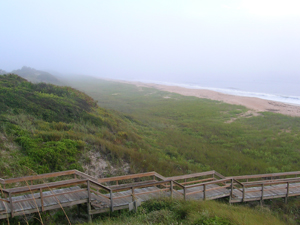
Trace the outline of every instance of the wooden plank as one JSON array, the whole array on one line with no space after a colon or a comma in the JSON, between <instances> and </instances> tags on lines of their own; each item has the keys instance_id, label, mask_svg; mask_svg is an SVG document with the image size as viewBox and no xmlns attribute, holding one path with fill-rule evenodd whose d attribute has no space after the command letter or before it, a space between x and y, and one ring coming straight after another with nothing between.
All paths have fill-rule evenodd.
<instances>
[{"instance_id":1,"label":"wooden plank","mask_svg":"<svg viewBox=\"0 0 300 225\"><path fill-rule=\"evenodd\" d=\"M76 185L86 183L86 180L83 180L74 179L70 180L62 181L47 183L41 184L28 186L22 187L13 188L9 189L4 189L9 193L17 194L21 193L25 193L27 192L36 191L40 189L40 188L44 189L66 187L64 186Z\"/></svg>"},{"instance_id":2,"label":"wooden plank","mask_svg":"<svg viewBox=\"0 0 300 225\"><path fill-rule=\"evenodd\" d=\"M145 177L150 176L152 176L156 174L156 172L146 172L148 173L143 173L127 175L113 177L107 178L99 178L98 181L100 183L108 182L113 181L117 181L129 179Z\"/></svg>"},{"instance_id":3,"label":"wooden plank","mask_svg":"<svg viewBox=\"0 0 300 225\"><path fill-rule=\"evenodd\" d=\"M75 170L70 170L68 171L56 172L43 174L37 175L29 176L14 178L6 179L4 180L4 184L14 183L19 182L25 181L34 180L42 179L55 177L69 175L73 174L77 171Z\"/></svg>"},{"instance_id":4,"label":"wooden plank","mask_svg":"<svg viewBox=\"0 0 300 225\"><path fill-rule=\"evenodd\" d=\"M197 183L207 181L214 180L214 178L206 178L208 179L203 179L192 181L184 182L180 184L184 185L186 184Z\"/></svg>"},{"instance_id":5,"label":"wooden plank","mask_svg":"<svg viewBox=\"0 0 300 225\"><path fill-rule=\"evenodd\" d=\"M121 187L127 188L131 188L131 186L135 185L139 185L153 183L157 181L153 180L149 180L147 181L137 182L125 184L118 185L114 185L108 186L109 188L113 190L116 189L120 188Z\"/></svg>"},{"instance_id":6,"label":"wooden plank","mask_svg":"<svg viewBox=\"0 0 300 225\"><path fill-rule=\"evenodd\" d=\"M168 179L168 180L170 179L174 181L179 180L191 178L204 176L211 175L212 175L216 172L214 171L208 171L206 172L196 173L184 175L178 176L168 177L164 179Z\"/></svg>"},{"instance_id":7,"label":"wooden plank","mask_svg":"<svg viewBox=\"0 0 300 225\"><path fill-rule=\"evenodd\" d=\"M205 185L212 184L223 184L224 182L231 181L231 179L226 179L228 178L225 179L212 181L199 184L189 185L185 187L191 188L189 187L194 187L201 186L205 184Z\"/></svg>"},{"instance_id":8,"label":"wooden plank","mask_svg":"<svg viewBox=\"0 0 300 225\"><path fill-rule=\"evenodd\" d=\"M299 175L300 173L300 171L294 171L292 172L286 172L278 173L262 174L250 175L234 176L233 176L229 178L240 179L249 179L262 178L266 178L277 177L284 176Z\"/></svg>"},{"instance_id":9,"label":"wooden plank","mask_svg":"<svg viewBox=\"0 0 300 225\"><path fill-rule=\"evenodd\" d=\"M214 171L214 175L216 175L220 178L223 179L227 178L226 177L216 171Z\"/></svg>"},{"instance_id":10,"label":"wooden plank","mask_svg":"<svg viewBox=\"0 0 300 225\"><path fill-rule=\"evenodd\" d=\"M149 191L144 192L140 193L136 193L135 195L144 195L152 193L159 192L169 191L169 188L164 188L166 189L161 189Z\"/></svg>"},{"instance_id":11,"label":"wooden plank","mask_svg":"<svg viewBox=\"0 0 300 225\"><path fill-rule=\"evenodd\" d=\"M168 183L172 180L166 180L164 181L157 181L152 183L146 184L137 185L133 185L130 187L124 187L124 188L122 187L113 189L113 191L118 191L127 190L133 188L140 188L154 186L160 185L166 183Z\"/></svg>"}]
</instances>

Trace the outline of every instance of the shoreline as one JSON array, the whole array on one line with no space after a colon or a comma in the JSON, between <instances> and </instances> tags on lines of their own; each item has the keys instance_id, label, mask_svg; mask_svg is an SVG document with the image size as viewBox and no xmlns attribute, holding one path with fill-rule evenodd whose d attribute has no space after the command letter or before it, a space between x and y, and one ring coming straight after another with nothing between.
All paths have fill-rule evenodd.
<instances>
[{"instance_id":1,"label":"shoreline","mask_svg":"<svg viewBox=\"0 0 300 225\"><path fill-rule=\"evenodd\" d=\"M159 84L138 82L124 81L119 80L118 82L126 83L135 85L138 87L143 87L154 88L163 91L180 94L186 96L191 96L219 101L230 104L237 105L242 105L251 110L258 113L261 112L272 112L290 116L295 117L300 117L300 106L295 105L286 103L263 99L255 97L250 97L231 95L223 93L205 89L193 89L177 86L172 86Z\"/></svg>"}]
</instances>

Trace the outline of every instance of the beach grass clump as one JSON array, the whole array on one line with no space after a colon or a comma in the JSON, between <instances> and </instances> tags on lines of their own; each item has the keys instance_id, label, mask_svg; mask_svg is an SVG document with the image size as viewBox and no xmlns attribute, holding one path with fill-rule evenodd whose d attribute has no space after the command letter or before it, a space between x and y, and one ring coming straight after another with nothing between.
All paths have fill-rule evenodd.
<instances>
[{"instance_id":1,"label":"beach grass clump","mask_svg":"<svg viewBox=\"0 0 300 225\"><path fill-rule=\"evenodd\" d=\"M259 224L270 225L291 224L295 224L293 219L289 218L288 222L279 217L276 213L271 212L268 208L260 207L251 208L247 206L239 206L231 205L216 201L194 201L172 200L167 198L165 199L153 199L143 203L141 207L140 206L135 214L135 212L121 211L121 215L117 212L100 216L100 218L96 218L93 224L104 224L106 225L115 224L174 224L209 225L213 224L220 225L255 225Z\"/></svg>"},{"instance_id":2,"label":"beach grass clump","mask_svg":"<svg viewBox=\"0 0 300 225\"><path fill-rule=\"evenodd\" d=\"M151 152L152 158L142 158L144 164L143 169L153 169L167 176L171 175L211 170L215 170L225 175L256 174L260 173L293 171L300 170L299 162L300 158L300 118L268 112L257 113L251 116L241 116L249 110L241 105L232 105L221 102L185 96L173 93L167 93L156 89L143 87L117 82L96 79L92 81L69 81L70 85L88 93L97 101L99 106L115 110L120 112L121 118L127 122L143 140L147 147L141 148L144 155ZM166 162L165 167L155 166L158 162ZM134 146L130 143L126 143L128 147ZM142 166L140 162L136 162L138 166ZM168 94L169 98L163 98ZM132 160L136 160L133 156Z\"/></svg>"}]
</instances>

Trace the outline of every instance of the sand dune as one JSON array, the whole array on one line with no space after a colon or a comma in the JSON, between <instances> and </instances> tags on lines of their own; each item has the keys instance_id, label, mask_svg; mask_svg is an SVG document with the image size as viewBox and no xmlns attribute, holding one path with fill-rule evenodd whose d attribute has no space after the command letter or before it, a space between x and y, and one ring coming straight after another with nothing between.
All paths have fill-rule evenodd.
<instances>
[{"instance_id":1,"label":"sand dune","mask_svg":"<svg viewBox=\"0 0 300 225\"><path fill-rule=\"evenodd\" d=\"M220 101L231 104L242 105L256 112L262 112L267 111L291 116L296 117L300 117L300 106L293 105L284 103L267 100L251 97L247 97L230 95L217 92L209 90L201 89L192 89L176 86L171 86L156 84L152 84L137 82L125 82L130 83L140 87L149 87L164 91L176 93L187 96L192 96Z\"/></svg>"}]
</instances>

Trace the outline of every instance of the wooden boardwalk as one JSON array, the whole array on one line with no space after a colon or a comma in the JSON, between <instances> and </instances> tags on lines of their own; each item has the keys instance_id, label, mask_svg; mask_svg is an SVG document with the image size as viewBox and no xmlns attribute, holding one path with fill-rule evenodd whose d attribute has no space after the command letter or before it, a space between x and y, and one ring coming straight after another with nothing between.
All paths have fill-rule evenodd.
<instances>
[{"instance_id":1,"label":"wooden boardwalk","mask_svg":"<svg viewBox=\"0 0 300 225\"><path fill-rule=\"evenodd\" d=\"M90 220L91 215L111 211L123 209L136 209L142 202L152 198L163 197L181 198L187 200L207 200L228 197L230 203L253 201L259 201L262 203L264 199L283 198L287 201L288 197L300 195L300 171L283 173L225 177L217 172L213 171L191 174L173 177L164 177L156 172L152 172L114 177L98 179L83 173L76 170L66 171L18 178L6 179L0 179L0 219L57 209L77 205L86 204Z\"/></svg>"}]
</instances>

